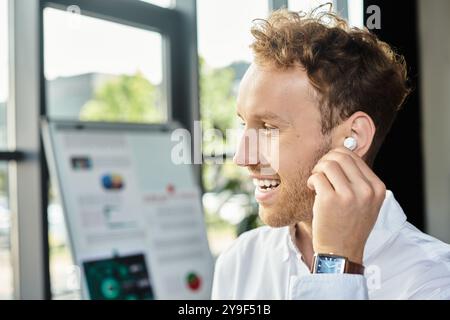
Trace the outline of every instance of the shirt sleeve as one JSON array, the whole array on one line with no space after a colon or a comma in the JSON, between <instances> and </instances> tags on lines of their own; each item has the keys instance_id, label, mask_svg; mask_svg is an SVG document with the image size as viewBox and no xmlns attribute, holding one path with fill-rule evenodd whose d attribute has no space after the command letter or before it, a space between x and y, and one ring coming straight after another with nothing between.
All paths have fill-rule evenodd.
<instances>
[{"instance_id":1,"label":"shirt sleeve","mask_svg":"<svg viewBox=\"0 0 450 320\"><path fill-rule=\"evenodd\" d=\"M450 286L448 283L446 286L442 286L442 284L441 284L433 283L435 284L431 284L425 288L418 292L408 297L408 299L415 300L450 300Z\"/></svg>"},{"instance_id":2,"label":"shirt sleeve","mask_svg":"<svg viewBox=\"0 0 450 320\"><path fill-rule=\"evenodd\" d=\"M450 300L450 272L445 273L437 274L434 279L426 279L417 283L409 289L406 296L401 298L415 300ZM428 271L428 274L433 272Z\"/></svg>"},{"instance_id":3,"label":"shirt sleeve","mask_svg":"<svg viewBox=\"0 0 450 320\"><path fill-rule=\"evenodd\" d=\"M293 300L364 300L368 299L368 290L366 280L363 275L345 274L311 274L298 277L295 276L291 278L289 289L289 297Z\"/></svg>"}]
</instances>

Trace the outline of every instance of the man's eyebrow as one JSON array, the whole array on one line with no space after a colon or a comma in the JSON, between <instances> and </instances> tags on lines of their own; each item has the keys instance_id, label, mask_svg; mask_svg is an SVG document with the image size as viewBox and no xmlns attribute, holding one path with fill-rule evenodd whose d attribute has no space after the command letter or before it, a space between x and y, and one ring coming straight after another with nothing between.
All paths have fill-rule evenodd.
<instances>
[{"instance_id":1,"label":"man's eyebrow","mask_svg":"<svg viewBox=\"0 0 450 320\"><path fill-rule=\"evenodd\" d=\"M280 117L275 113L268 111L269 112L265 112L258 114L255 115L255 118L262 120L270 120L287 125L290 125L291 123L289 121L285 120ZM238 110L236 113L236 114L239 118L244 119L239 112Z\"/></svg>"},{"instance_id":2,"label":"man's eyebrow","mask_svg":"<svg viewBox=\"0 0 450 320\"><path fill-rule=\"evenodd\" d=\"M269 112L264 112L256 115L257 118L267 120L274 120L272 121L278 122L289 125L290 123L290 122L282 118L275 113L268 111Z\"/></svg>"}]
</instances>

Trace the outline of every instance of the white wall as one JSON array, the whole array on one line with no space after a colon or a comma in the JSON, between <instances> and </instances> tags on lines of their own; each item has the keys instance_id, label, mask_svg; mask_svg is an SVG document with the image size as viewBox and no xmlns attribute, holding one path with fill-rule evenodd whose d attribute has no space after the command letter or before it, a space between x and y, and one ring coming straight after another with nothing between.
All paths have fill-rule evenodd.
<instances>
[{"instance_id":1,"label":"white wall","mask_svg":"<svg viewBox=\"0 0 450 320\"><path fill-rule=\"evenodd\" d=\"M450 9L450 0L418 0L420 39L420 45L421 67L419 77L422 90L422 113L425 171L425 182L426 216L427 232L436 237L446 242L450 242L450 21L449 17Z\"/></svg>"}]
</instances>

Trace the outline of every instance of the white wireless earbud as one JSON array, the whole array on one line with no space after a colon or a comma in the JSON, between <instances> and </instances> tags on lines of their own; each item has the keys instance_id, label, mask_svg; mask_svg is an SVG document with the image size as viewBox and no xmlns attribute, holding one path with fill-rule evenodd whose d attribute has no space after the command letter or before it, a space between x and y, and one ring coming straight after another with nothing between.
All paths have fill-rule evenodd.
<instances>
[{"instance_id":1,"label":"white wireless earbud","mask_svg":"<svg viewBox=\"0 0 450 320\"><path fill-rule=\"evenodd\" d=\"M347 137L344 141L344 147L345 147L350 150L353 151L355 150L357 146L357 142L355 138L351 137Z\"/></svg>"}]
</instances>

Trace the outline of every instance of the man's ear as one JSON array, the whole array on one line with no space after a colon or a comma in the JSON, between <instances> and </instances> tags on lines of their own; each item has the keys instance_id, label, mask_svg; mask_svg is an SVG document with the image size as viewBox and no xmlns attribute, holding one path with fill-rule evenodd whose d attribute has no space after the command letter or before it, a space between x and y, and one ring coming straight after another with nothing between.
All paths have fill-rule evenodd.
<instances>
[{"instance_id":1,"label":"man's ear","mask_svg":"<svg viewBox=\"0 0 450 320\"><path fill-rule=\"evenodd\" d=\"M375 125L371 117L366 113L361 111L357 111L342 123L339 126L335 132L335 142L341 146L344 144L344 140L348 137L352 137L356 139L357 145L356 149L352 151L358 154L362 159L366 156L372 144L376 129Z\"/></svg>"}]
</instances>

